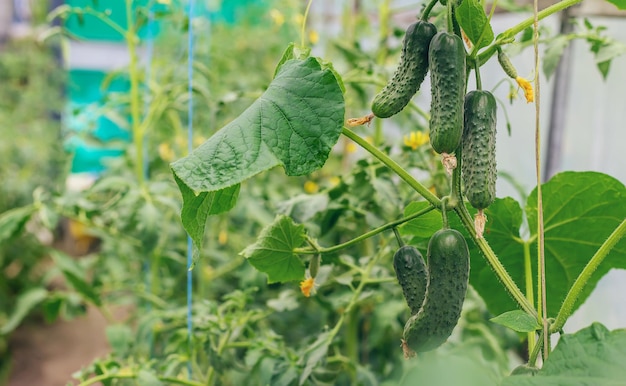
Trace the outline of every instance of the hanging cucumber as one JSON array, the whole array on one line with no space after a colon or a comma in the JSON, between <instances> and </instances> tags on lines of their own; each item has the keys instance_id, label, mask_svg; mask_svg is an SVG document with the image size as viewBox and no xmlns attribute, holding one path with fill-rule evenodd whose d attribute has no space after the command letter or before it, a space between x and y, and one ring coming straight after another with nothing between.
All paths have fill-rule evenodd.
<instances>
[{"instance_id":1,"label":"hanging cucumber","mask_svg":"<svg viewBox=\"0 0 626 386\"><path fill-rule=\"evenodd\" d=\"M467 290L469 277L469 253L467 244L463 236L458 231L451 229L443 229L436 232L429 241L427 257L428 262L429 280L426 297L420 311L409 319L405 325L403 337L403 347L405 354L410 351L423 352L432 350L444 343L451 334L458 321Z\"/></svg>"},{"instance_id":2,"label":"hanging cucumber","mask_svg":"<svg viewBox=\"0 0 626 386\"><path fill-rule=\"evenodd\" d=\"M463 127L463 99L465 92L466 63L465 50L462 40L456 35L443 31L436 34L431 41L429 52L429 67L431 83L431 92L432 96L431 103L430 138L431 145L436 152L442 154L444 158L455 151L459 145L461 140ZM456 162L452 162L452 168L456 167Z\"/></svg>"},{"instance_id":3,"label":"hanging cucumber","mask_svg":"<svg viewBox=\"0 0 626 386\"><path fill-rule=\"evenodd\" d=\"M470 204L478 210L475 220L475 227L478 238L482 237L486 220L483 210L489 206L495 199L496 177L496 160L495 155L497 103L494 97L489 91L477 90L466 94L464 106L464 127L462 143L462 174L464 185L464 192Z\"/></svg>"},{"instance_id":4,"label":"hanging cucumber","mask_svg":"<svg viewBox=\"0 0 626 386\"><path fill-rule=\"evenodd\" d=\"M404 296L409 307L412 315L416 314L422 306L425 297L428 280L428 274L424 260L420 252L414 246L404 245L394 254L393 261L394 267L398 281L403 291Z\"/></svg>"},{"instance_id":5,"label":"hanging cucumber","mask_svg":"<svg viewBox=\"0 0 626 386\"><path fill-rule=\"evenodd\" d=\"M403 42L400 61L396 70L392 78L382 90L375 97L371 106L373 114L380 118L387 118L399 112L409 103L410 99L414 96L424 79L428 70L428 52L430 41L436 33L436 27L432 24L428 22L420 20L410 25L406 31Z\"/></svg>"}]
</instances>

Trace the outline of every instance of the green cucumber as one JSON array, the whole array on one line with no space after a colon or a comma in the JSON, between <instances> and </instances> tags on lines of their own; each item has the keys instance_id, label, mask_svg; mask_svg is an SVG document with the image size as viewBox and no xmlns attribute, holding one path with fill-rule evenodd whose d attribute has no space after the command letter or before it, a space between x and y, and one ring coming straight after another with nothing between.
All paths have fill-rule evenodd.
<instances>
[{"instance_id":1,"label":"green cucumber","mask_svg":"<svg viewBox=\"0 0 626 386\"><path fill-rule=\"evenodd\" d=\"M461 141L463 126L463 99L465 92L466 63L465 50L462 40L456 35L443 31L438 33L433 37L429 49L429 67L431 83L431 92L432 96L431 103L430 138L431 146L437 153L444 154L454 153Z\"/></svg>"},{"instance_id":2,"label":"green cucumber","mask_svg":"<svg viewBox=\"0 0 626 386\"><path fill-rule=\"evenodd\" d=\"M372 113L379 118L387 118L401 111L409 102L418 90L424 79L428 70L428 52L430 41L436 33L436 27L432 24L428 22L420 20L410 25L407 29L404 37L400 61L394 75L384 88L375 97L372 103Z\"/></svg>"},{"instance_id":3,"label":"green cucumber","mask_svg":"<svg viewBox=\"0 0 626 386\"><path fill-rule=\"evenodd\" d=\"M510 78L515 79L519 76L518 75L517 71L508 57L501 49L498 49L498 53L497 58L499 63L504 71Z\"/></svg>"},{"instance_id":4,"label":"green cucumber","mask_svg":"<svg viewBox=\"0 0 626 386\"><path fill-rule=\"evenodd\" d=\"M420 311L409 319L405 325L403 337L403 347L406 353L408 348L416 352L423 352L433 350L445 342L451 334L459 319L467 290L469 277L469 253L467 244L461 233L452 229L443 229L436 232L429 241L427 257L428 262L429 280L426 297Z\"/></svg>"},{"instance_id":5,"label":"green cucumber","mask_svg":"<svg viewBox=\"0 0 626 386\"><path fill-rule=\"evenodd\" d=\"M465 96L464 110L464 127L462 143L462 175L464 186L464 192L470 204L475 208L481 210L487 208L495 199L496 177L496 160L495 156L496 134L496 120L497 106L495 98L489 91L477 90L469 93Z\"/></svg>"},{"instance_id":6,"label":"green cucumber","mask_svg":"<svg viewBox=\"0 0 626 386\"><path fill-rule=\"evenodd\" d=\"M393 261L394 267L398 281L403 291L404 296L409 307L412 315L417 313L421 308L425 297L428 280L428 274L424 260L420 252L415 247L408 245L404 245L394 254Z\"/></svg>"}]
</instances>

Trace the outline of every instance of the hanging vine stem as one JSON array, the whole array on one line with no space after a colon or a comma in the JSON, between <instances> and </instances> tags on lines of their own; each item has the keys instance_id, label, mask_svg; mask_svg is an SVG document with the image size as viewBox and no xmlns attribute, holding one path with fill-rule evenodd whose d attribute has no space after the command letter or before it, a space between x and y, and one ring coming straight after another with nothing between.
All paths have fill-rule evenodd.
<instances>
[{"instance_id":1,"label":"hanging vine stem","mask_svg":"<svg viewBox=\"0 0 626 386\"><path fill-rule=\"evenodd\" d=\"M309 13L313 0L309 0L306 7L304 15L302 20L301 31L301 47L305 47L305 33L307 21Z\"/></svg>"},{"instance_id":2,"label":"hanging vine stem","mask_svg":"<svg viewBox=\"0 0 626 386\"><path fill-rule=\"evenodd\" d=\"M384 231L392 228L396 232L397 232L395 228L400 225L407 222L424 215L436 208L432 206L429 206L411 215L386 224L372 230L344 243L327 248L319 247L314 240L307 237L306 241L311 245L312 249L304 248L295 248L292 253L299 254L308 254L329 253L337 251L358 243Z\"/></svg>"},{"instance_id":3,"label":"hanging vine stem","mask_svg":"<svg viewBox=\"0 0 626 386\"><path fill-rule=\"evenodd\" d=\"M540 105L540 88L539 65L539 21L538 0L533 0L533 7L534 15L533 26L534 65L535 79L535 155L536 170L537 192L537 231L538 241L537 245L538 251L538 303L538 319L542 322L543 342L543 357L544 361L547 359L550 351L547 312L546 277L545 266L544 227L541 176L541 170Z\"/></svg>"}]
</instances>

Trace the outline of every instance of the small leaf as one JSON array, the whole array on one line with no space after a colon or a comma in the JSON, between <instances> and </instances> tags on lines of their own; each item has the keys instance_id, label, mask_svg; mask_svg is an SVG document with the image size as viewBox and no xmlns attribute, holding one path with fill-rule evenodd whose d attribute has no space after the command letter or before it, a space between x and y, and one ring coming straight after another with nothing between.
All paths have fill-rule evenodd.
<instances>
[{"instance_id":1,"label":"small leaf","mask_svg":"<svg viewBox=\"0 0 626 386\"><path fill-rule=\"evenodd\" d=\"M561 35L549 40L543 59L543 69L545 76L549 79L552 75L556 69L558 65L562 55L565 49L569 43L571 38L566 35Z\"/></svg>"},{"instance_id":2,"label":"small leaf","mask_svg":"<svg viewBox=\"0 0 626 386\"><path fill-rule=\"evenodd\" d=\"M113 352L120 356L124 355L134 342L133 332L129 326L120 324L114 324L106 327L105 333L110 346Z\"/></svg>"},{"instance_id":3,"label":"small leaf","mask_svg":"<svg viewBox=\"0 0 626 386\"><path fill-rule=\"evenodd\" d=\"M556 385L591 385L598 386L623 385L626 377L626 331L622 329L611 331L599 323L593 323L592 325L573 334L566 334L561 337L557 345L540 370L534 376L522 375L515 375L505 378L502 383L503 386L533 386Z\"/></svg>"},{"instance_id":4,"label":"small leaf","mask_svg":"<svg viewBox=\"0 0 626 386\"><path fill-rule=\"evenodd\" d=\"M458 7L456 10L456 17L459 24L473 45L479 48L485 47L493 41L494 37L494 33L480 1L476 0L464 0Z\"/></svg>"},{"instance_id":5,"label":"small leaf","mask_svg":"<svg viewBox=\"0 0 626 386\"><path fill-rule=\"evenodd\" d=\"M144 386L162 386L164 385L160 380L156 374L151 370L146 369L142 369L138 372L136 380L137 380L137 384Z\"/></svg>"},{"instance_id":6,"label":"small leaf","mask_svg":"<svg viewBox=\"0 0 626 386\"><path fill-rule=\"evenodd\" d=\"M277 217L273 223L263 229L257 241L253 244L244 249L241 253L256 269L267 274L269 283L280 282L285 282L295 280L300 280L304 278L305 268L300 258L293 252L294 248L301 246L305 239L305 231L303 225L296 225L290 217L280 215Z\"/></svg>"},{"instance_id":7,"label":"small leaf","mask_svg":"<svg viewBox=\"0 0 626 386\"><path fill-rule=\"evenodd\" d=\"M626 10L626 0L606 0L617 7L618 9L622 10Z\"/></svg>"},{"instance_id":8,"label":"small leaf","mask_svg":"<svg viewBox=\"0 0 626 386\"><path fill-rule=\"evenodd\" d=\"M535 331L542 327L538 325L537 320L525 312L520 310L514 310L502 314L489 320L492 322L502 325L515 331L524 333L529 332Z\"/></svg>"},{"instance_id":9,"label":"small leaf","mask_svg":"<svg viewBox=\"0 0 626 386\"><path fill-rule=\"evenodd\" d=\"M238 117L216 133L188 156L171 164L172 170L185 185L195 192L217 191L237 184L263 171L282 165L287 175L304 175L320 168L324 165L330 151L337 141L342 130L344 118L344 99L338 82L330 69L322 69L317 59L309 58L305 60L289 60L284 63L264 94Z\"/></svg>"},{"instance_id":10,"label":"small leaf","mask_svg":"<svg viewBox=\"0 0 626 386\"><path fill-rule=\"evenodd\" d=\"M35 211L35 207L31 205L13 209L0 214L0 244L11 238L15 237L20 233L21 233L26 223Z\"/></svg>"},{"instance_id":11,"label":"small leaf","mask_svg":"<svg viewBox=\"0 0 626 386\"><path fill-rule=\"evenodd\" d=\"M83 269L79 266L75 260L59 251L55 250L51 250L50 255L58 268L59 268L70 285L81 295L87 300L98 306L101 306L101 302L100 295L94 290L92 285L85 280L86 274Z\"/></svg>"},{"instance_id":12,"label":"small leaf","mask_svg":"<svg viewBox=\"0 0 626 386\"><path fill-rule=\"evenodd\" d=\"M5 335L11 332L16 328L17 328L22 321L29 313L32 310L43 301L45 300L48 295L48 291L43 288L32 288L18 296L14 309L7 321L0 329L0 335Z\"/></svg>"},{"instance_id":13,"label":"small leaf","mask_svg":"<svg viewBox=\"0 0 626 386\"><path fill-rule=\"evenodd\" d=\"M238 184L227 188L212 192L202 192L197 195L183 182L174 174L174 178L183 196L183 205L181 213L181 218L183 226L191 238L197 248L201 248L206 222L209 216L225 212L233 208L237 201L240 185Z\"/></svg>"},{"instance_id":14,"label":"small leaf","mask_svg":"<svg viewBox=\"0 0 626 386\"><path fill-rule=\"evenodd\" d=\"M329 332L324 332L318 336L317 340L308 348L305 356L306 360L306 364L300 376L299 385L305 384L308 378L312 372L317 366L322 359L327 354L330 342L329 336Z\"/></svg>"}]
</instances>

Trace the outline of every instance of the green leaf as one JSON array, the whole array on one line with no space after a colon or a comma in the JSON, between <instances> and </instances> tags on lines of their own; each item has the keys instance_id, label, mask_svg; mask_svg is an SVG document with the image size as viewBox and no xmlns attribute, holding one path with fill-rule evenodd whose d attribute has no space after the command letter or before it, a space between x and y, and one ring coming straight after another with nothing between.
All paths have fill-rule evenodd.
<instances>
[{"instance_id":1,"label":"green leaf","mask_svg":"<svg viewBox=\"0 0 626 386\"><path fill-rule=\"evenodd\" d=\"M402 236L410 235L419 238L429 239L433 233L442 228L442 218L440 213L436 210L433 210L413 220L407 222L398 227L398 228ZM432 205L426 201L410 202L404 210L404 218L412 215Z\"/></svg>"},{"instance_id":2,"label":"green leaf","mask_svg":"<svg viewBox=\"0 0 626 386\"><path fill-rule=\"evenodd\" d=\"M0 244L11 238L15 237L20 233L21 233L26 223L31 217L36 210L34 206L30 205L28 206L12 209L1 214L0 215Z\"/></svg>"},{"instance_id":3,"label":"green leaf","mask_svg":"<svg viewBox=\"0 0 626 386\"><path fill-rule=\"evenodd\" d=\"M296 225L290 217L280 215L276 217L275 221L271 224L263 229L257 241L243 250L240 254L247 258L250 263L258 270L267 274L269 283L280 282L285 282L295 280L300 280L304 278L305 268L300 258L293 252L294 248L300 247L305 240L305 230L303 225Z\"/></svg>"},{"instance_id":4,"label":"green leaf","mask_svg":"<svg viewBox=\"0 0 626 386\"><path fill-rule=\"evenodd\" d=\"M512 311L506 312L496 317L490 319L490 321L504 326L518 332L522 332L523 333L536 331L537 329L542 328L538 324L537 320L525 312L520 310L516 310Z\"/></svg>"},{"instance_id":5,"label":"green leaf","mask_svg":"<svg viewBox=\"0 0 626 386\"><path fill-rule=\"evenodd\" d=\"M263 95L238 117L216 133L188 156L171 164L172 170L185 185L195 192L217 191L237 184L263 171L282 164L287 175L304 175L320 168L325 162L331 149L338 140L344 122L344 99L338 82L330 69L322 69L316 58L309 58L305 60L288 60L280 68L277 75Z\"/></svg>"},{"instance_id":6,"label":"green leaf","mask_svg":"<svg viewBox=\"0 0 626 386\"><path fill-rule=\"evenodd\" d=\"M594 172L565 172L556 175L542 187L544 215L546 272L548 297L547 302L548 312L551 316L556 314L569 289L584 267L602 244L619 224L626 218L626 188L623 183L605 174ZM574 309L578 308L590 294L600 279L612 268L626 269L626 239L622 239L607 256L585 287ZM526 212L533 240L530 248L535 263L537 247L535 238L537 226L537 193L536 188L529 196ZM533 262L533 269L538 265ZM537 275L533 274L535 280Z\"/></svg>"},{"instance_id":7,"label":"green leaf","mask_svg":"<svg viewBox=\"0 0 626 386\"><path fill-rule=\"evenodd\" d=\"M456 18L459 24L473 45L479 48L485 47L491 43L494 38L494 34L484 9L479 0L463 0L456 10Z\"/></svg>"},{"instance_id":8,"label":"green leaf","mask_svg":"<svg viewBox=\"0 0 626 386\"><path fill-rule=\"evenodd\" d=\"M516 375L505 378L502 383L503 386L552 386L562 385L575 386L579 385L610 386L623 385L626 378L626 370L624 366L626 362L626 330L622 329L611 331L599 323L593 323L592 325L573 334L567 334L563 335L543 366L534 376L522 375Z\"/></svg>"},{"instance_id":9,"label":"green leaf","mask_svg":"<svg viewBox=\"0 0 626 386\"><path fill-rule=\"evenodd\" d=\"M618 9L622 10L626 10L626 0L606 0L617 7Z\"/></svg>"},{"instance_id":10,"label":"green leaf","mask_svg":"<svg viewBox=\"0 0 626 386\"><path fill-rule=\"evenodd\" d=\"M33 309L47 298L48 294L47 290L43 288L33 288L22 293L18 297L14 309L7 321L0 329L0 335L5 335L11 332L16 328L17 328L22 321L29 313Z\"/></svg>"},{"instance_id":11,"label":"green leaf","mask_svg":"<svg viewBox=\"0 0 626 386\"><path fill-rule=\"evenodd\" d=\"M565 49L570 41L571 37L567 35L560 35L548 41L548 43L543 58L543 70L546 77L548 79L552 76L558 65L561 57Z\"/></svg>"},{"instance_id":12,"label":"green leaf","mask_svg":"<svg viewBox=\"0 0 626 386\"><path fill-rule=\"evenodd\" d=\"M112 350L115 353L119 356L122 357L134 343L134 336L132 330L129 326L120 324L114 324L106 327L105 332L107 339Z\"/></svg>"},{"instance_id":13,"label":"green leaf","mask_svg":"<svg viewBox=\"0 0 626 386\"><path fill-rule=\"evenodd\" d=\"M162 386L164 385L160 380L156 374L150 369L141 369L137 374L137 384L144 386Z\"/></svg>"},{"instance_id":14,"label":"green leaf","mask_svg":"<svg viewBox=\"0 0 626 386\"><path fill-rule=\"evenodd\" d=\"M593 172L565 172L556 175L542 186L544 221L546 271L548 297L547 302L548 314L552 316L557 313L570 287L596 251L626 216L626 189L621 182L605 174ZM505 268L521 290L525 292L524 250L526 246L530 259L531 275L535 292L537 287L537 242L536 237L537 223L536 206L537 208L536 188L529 196L526 210L530 235L526 240L519 235L523 217L519 204L511 198L498 199L486 210L487 220L485 238ZM471 261L470 282L483 298L490 312L497 315L517 307L475 246L470 245ZM616 245L593 275L581 294L575 308L584 302L600 279L612 268L626 269L626 238Z\"/></svg>"},{"instance_id":15,"label":"green leaf","mask_svg":"<svg viewBox=\"0 0 626 386\"><path fill-rule=\"evenodd\" d=\"M97 306L101 306L101 301L99 293L94 290L92 285L86 281L86 273L74 259L67 255L57 250L51 250L50 254L56 266L60 269L68 283L86 300L91 302Z\"/></svg>"},{"instance_id":16,"label":"green leaf","mask_svg":"<svg viewBox=\"0 0 626 386\"><path fill-rule=\"evenodd\" d=\"M206 222L209 216L225 212L233 208L237 201L240 185L238 184L227 188L212 192L202 192L196 195L192 190L175 175L173 176L182 194L183 200L183 205L181 213L181 218L183 226L191 238L197 248L201 248Z\"/></svg>"}]
</instances>

